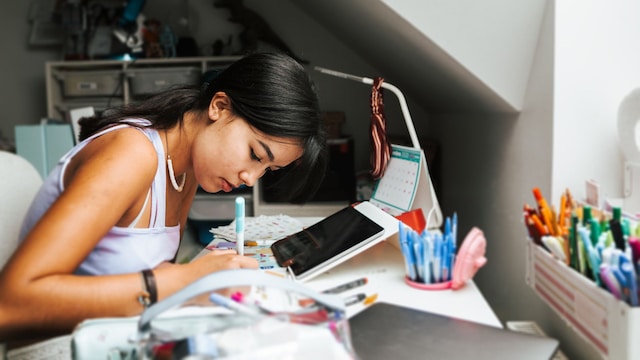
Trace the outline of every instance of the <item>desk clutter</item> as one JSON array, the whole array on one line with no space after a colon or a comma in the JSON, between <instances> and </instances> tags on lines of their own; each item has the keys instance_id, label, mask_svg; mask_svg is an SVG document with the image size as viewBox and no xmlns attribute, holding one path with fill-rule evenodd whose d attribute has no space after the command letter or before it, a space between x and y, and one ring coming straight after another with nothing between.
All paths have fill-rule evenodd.
<instances>
[{"instance_id":1,"label":"desk clutter","mask_svg":"<svg viewBox=\"0 0 640 360\"><path fill-rule=\"evenodd\" d=\"M208 359L354 359L345 305L337 295L313 291L301 284L249 269L237 269L212 273L188 285L176 293L146 308L139 317L89 319L79 324L73 332L71 345L74 359L114 358L129 359L185 359L189 358Z\"/></svg>"},{"instance_id":2,"label":"desk clutter","mask_svg":"<svg viewBox=\"0 0 640 360\"><path fill-rule=\"evenodd\" d=\"M263 270L274 269L278 266L270 247L275 241L302 230L304 225L298 220L286 215L275 215L271 216L261 215L256 217L249 217L245 218L244 231L244 255L252 257L258 261L259 267ZM237 249L236 238L236 218L230 224L211 228L209 232L213 234L211 242L204 248L208 250Z\"/></svg>"},{"instance_id":3,"label":"desk clutter","mask_svg":"<svg viewBox=\"0 0 640 360\"><path fill-rule=\"evenodd\" d=\"M534 188L533 192L536 202L536 207L524 204L523 215L529 237L535 244L544 248L560 261L592 281L599 287L608 291L616 298L633 306L639 306L638 278L640 274L640 227L635 219L622 216L622 209L616 206L610 211L603 210L584 204L580 204L574 200L568 189L562 194L558 211L547 203L539 188Z\"/></svg>"},{"instance_id":4,"label":"desk clutter","mask_svg":"<svg viewBox=\"0 0 640 360\"><path fill-rule=\"evenodd\" d=\"M523 216L527 237L526 281L536 294L605 359L635 359L640 352L640 345L637 341L640 312L638 305L638 277L640 253L637 246L640 229L637 219L614 206L601 208L587 202L583 203L576 201L568 189L561 194L559 208L547 202L539 188L533 188L535 205L524 204Z\"/></svg>"}]
</instances>

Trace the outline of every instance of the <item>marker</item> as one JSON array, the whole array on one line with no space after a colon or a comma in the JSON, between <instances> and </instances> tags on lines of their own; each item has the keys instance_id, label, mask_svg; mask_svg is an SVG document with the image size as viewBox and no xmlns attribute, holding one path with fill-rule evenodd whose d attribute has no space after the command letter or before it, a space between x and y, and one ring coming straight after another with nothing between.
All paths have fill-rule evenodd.
<instances>
[{"instance_id":1,"label":"marker","mask_svg":"<svg viewBox=\"0 0 640 360\"><path fill-rule=\"evenodd\" d=\"M368 280L365 276L364 278L357 279L337 286L323 291L323 293L330 294L336 294L341 293L359 286L362 286L367 284Z\"/></svg>"},{"instance_id":2,"label":"marker","mask_svg":"<svg viewBox=\"0 0 640 360\"><path fill-rule=\"evenodd\" d=\"M619 268L625 277L627 281L628 288L629 294L629 302L631 306L638 306L638 295L637 280L634 268L629 259L625 256L620 256L619 261Z\"/></svg>"},{"instance_id":3,"label":"marker","mask_svg":"<svg viewBox=\"0 0 640 360\"><path fill-rule=\"evenodd\" d=\"M548 204L546 200L543 196L539 188L535 187L532 191L538 205L539 214L542 216L542 221L545 225L550 235L558 235L554 233L553 222L556 220L552 218L551 209Z\"/></svg>"},{"instance_id":4,"label":"marker","mask_svg":"<svg viewBox=\"0 0 640 360\"><path fill-rule=\"evenodd\" d=\"M348 297L344 299L345 306L355 305L356 304L366 299L366 294L362 293L360 293Z\"/></svg>"},{"instance_id":5,"label":"marker","mask_svg":"<svg viewBox=\"0 0 640 360\"><path fill-rule=\"evenodd\" d=\"M260 317L261 315L257 309L247 306L217 293L213 292L209 295L210 301L216 304L237 312L255 317Z\"/></svg>"},{"instance_id":6,"label":"marker","mask_svg":"<svg viewBox=\"0 0 640 360\"><path fill-rule=\"evenodd\" d=\"M457 235L458 231L458 217L456 212L454 212L452 216L452 236L453 244L452 253L455 254L457 250L457 243L458 239Z\"/></svg>"},{"instance_id":7,"label":"marker","mask_svg":"<svg viewBox=\"0 0 640 360\"><path fill-rule=\"evenodd\" d=\"M235 200L235 223L236 239L236 243L237 253L240 255L244 255L244 233L245 211L245 202L244 197L238 196Z\"/></svg>"},{"instance_id":8,"label":"marker","mask_svg":"<svg viewBox=\"0 0 640 360\"><path fill-rule=\"evenodd\" d=\"M609 264L602 264L600 270L600 276L602 281L611 294L618 299L623 300L623 297L620 283L614 275L610 268Z\"/></svg>"},{"instance_id":9,"label":"marker","mask_svg":"<svg viewBox=\"0 0 640 360\"><path fill-rule=\"evenodd\" d=\"M377 300L378 294L376 293L369 296L364 300L363 304L365 305L369 305L373 303Z\"/></svg>"}]
</instances>

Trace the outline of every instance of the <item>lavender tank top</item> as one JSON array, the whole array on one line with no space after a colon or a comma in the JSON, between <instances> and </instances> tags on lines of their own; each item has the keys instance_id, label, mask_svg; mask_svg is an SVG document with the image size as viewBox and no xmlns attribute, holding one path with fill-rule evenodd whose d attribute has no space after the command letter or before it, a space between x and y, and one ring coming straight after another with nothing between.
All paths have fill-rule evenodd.
<instances>
[{"instance_id":1,"label":"lavender tank top","mask_svg":"<svg viewBox=\"0 0 640 360\"><path fill-rule=\"evenodd\" d=\"M154 268L162 262L172 260L177 252L180 239L180 225L168 227L165 224L166 202L166 167L164 150L160 136L156 130L147 128L142 129L136 128L144 133L153 144L158 155L158 162L157 171L151 187L151 220L148 228L121 227L115 226L108 232L76 270L75 274L86 275L95 275L118 274L137 272L145 269ZM74 156L91 141L97 137L112 131L132 126L123 124L104 130L91 136L75 146L65 155L61 159L45 180L29 209L22 226L20 238L24 239L26 235L64 190L63 180L66 167ZM136 119L127 121L146 125L150 124L147 120Z\"/></svg>"}]
</instances>

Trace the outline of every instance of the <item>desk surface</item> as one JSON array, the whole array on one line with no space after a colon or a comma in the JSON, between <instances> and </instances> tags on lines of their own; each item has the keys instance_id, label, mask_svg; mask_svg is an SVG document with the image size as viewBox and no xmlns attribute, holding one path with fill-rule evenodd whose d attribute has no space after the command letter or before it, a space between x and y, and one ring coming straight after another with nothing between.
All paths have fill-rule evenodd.
<instances>
[{"instance_id":1,"label":"desk surface","mask_svg":"<svg viewBox=\"0 0 640 360\"><path fill-rule=\"evenodd\" d=\"M304 283L313 289L320 291L364 277L368 279L367 284L340 294L343 298L353 294L365 293L368 297L377 293L377 300L457 318L476 322L495 327L504 327L472 280L459 290L420 290L411 287L404 282L404 260L398 248L388 241L383 241L362 253L326 272ZM363 303L347 306L347 315L351 317L366 308ZM303 217L299 219L305 227L313 224L323 218L315 217Z\"/></svg>"},{"instance_id":2,"label":"desk surface","mask_svg":"<svg viewBox=\"0 0 640 360\"><path fill-rule=\"evenodd\" d=\"M472 321L496 327L502 327L501 323L473 281L468 282L461 290L420 290L411 287L404 282L404 260L399 250L389 242L384 241L331 270L307 282L308 286L319 291L363 277L368 279L367 284L340 295L345 296L364 292L368 296L377 293L377 300L399 305ZM358 304L347 307L348 317L352 316L364 309L364 305Z\"/></svg>"}]
</instances>

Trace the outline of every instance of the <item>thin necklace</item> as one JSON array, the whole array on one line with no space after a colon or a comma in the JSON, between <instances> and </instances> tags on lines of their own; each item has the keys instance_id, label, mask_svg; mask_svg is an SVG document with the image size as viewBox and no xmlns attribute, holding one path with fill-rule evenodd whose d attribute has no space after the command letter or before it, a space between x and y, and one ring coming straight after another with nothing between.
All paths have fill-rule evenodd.
<instances>
[{"instance_id":1,"label":"thin necklace","mask_svg":"<svg viewBox=\"0 0 640 360\"><path fill-rule=\"evenodd\" d=\"M170 180L174 189L178 192L182 192L183 189L185 184L186 178L186 172L181 175L181 182L178 186L175 176L173 165L170 154L169 153L169 145L167 136L167 132L165 129L165 139L167 146L167 166L169 174Z\"/></svg>"}]
</instances>

